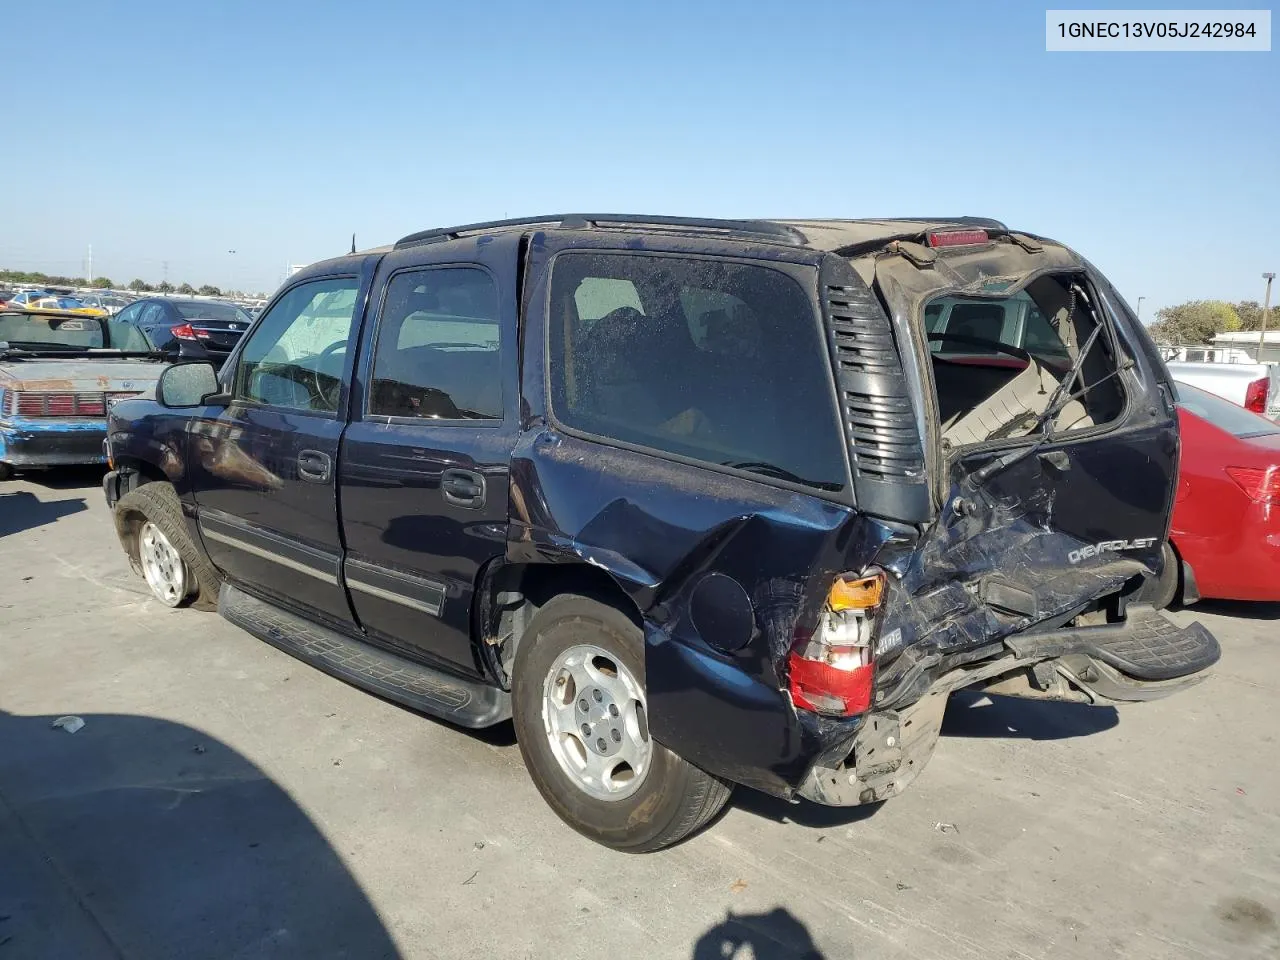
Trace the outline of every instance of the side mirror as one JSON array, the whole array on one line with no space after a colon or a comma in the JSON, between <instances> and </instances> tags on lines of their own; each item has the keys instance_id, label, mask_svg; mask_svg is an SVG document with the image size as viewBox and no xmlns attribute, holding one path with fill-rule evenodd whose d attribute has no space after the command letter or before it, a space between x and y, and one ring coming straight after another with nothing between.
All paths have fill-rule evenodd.
<instances>
[{"instance_id":1,"label":"side mirror","mask_svg":"<svg viewBox=\"0 0 1280 960\"><path fill-rule=\"evenodd\" d=\"M212 364L205 362L178 363L168 367L162 373L157 384L156 399L163 406L171 408L186 408L199 406L207 399L218 393L220 386L216 369Z\"/></svg>"}]
</instances>

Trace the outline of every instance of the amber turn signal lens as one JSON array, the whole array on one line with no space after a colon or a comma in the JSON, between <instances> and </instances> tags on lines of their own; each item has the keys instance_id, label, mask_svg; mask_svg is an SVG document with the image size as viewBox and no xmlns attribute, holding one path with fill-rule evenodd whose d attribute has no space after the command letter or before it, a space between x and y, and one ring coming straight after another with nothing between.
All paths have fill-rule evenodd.
<instances>
[{"instance_id":1,"label":"amber turn signal lens","mask_svg":"<svg viewBox=\"0 0 1280 960\"><path fill-rule=\"evenodd\" d=\"M828 603L833 611L874 609L880 605L884 591L884 577L878 574L854 580L837 579L833 584L829 594Z\"/></svg>"}]
</instances>

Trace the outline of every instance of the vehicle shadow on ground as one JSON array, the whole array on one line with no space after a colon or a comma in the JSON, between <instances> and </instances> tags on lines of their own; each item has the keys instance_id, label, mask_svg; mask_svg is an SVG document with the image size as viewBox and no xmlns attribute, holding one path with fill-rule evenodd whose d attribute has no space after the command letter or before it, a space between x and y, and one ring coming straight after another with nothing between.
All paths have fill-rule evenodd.
<instances>
[{"instance_id":1,"label":"vehicle shadow on ground","mask_svg":"<svg viewBox=\"0 0 1280 960\"><path fill-rule=\"evenodd\" d=\"M85 726L73 735L51 727L51 716L18 716L0 713L0 873L0 943L15 957L223 958L232 956L397 958L401 954L359 885L324 836L286 792L237 751L195 728L138 715L83 714Z\"/></svg>"},{"instance_id":2,"label":"vehicle shadow on ground","mask_svg":"<svg viewBox=\"0 0 1280 960\"><path fill-rule=\"evenodd\" d=\"M73 489L87 487L100 487L104 475L107 469L105 465L94 465L90 464L55 468L17 473L17 478L50 489Z\"/></svg>"},{"instance_id":3,"label":"vehicle shadow on ground","mask_svg":"<svg viewBox=\"0 0 1280 960\"><path fill-rule=\"evenodd\" d=\"M1194 617L1197 613L1202 613L1241 619L1264 620L1272 621L1280 619L1280 603L1260 601L1241 601L1204 599L1190 607L1183 608L1184 611Z\"/></svg>"},{"instance_id":4,"label":"vehicle shadow on ground","mask_svg":"<svg viewBox=\"0 0 1280 960\"><path fill-rule=\"evenodd\" d=\"M84 497L44 501L29 491L20 490L9 492L0 492L0 538L55 522L62 517L85 511L87 507Z\"/></svg>"},{"instance_id":5,"label":"vehicle shadow on ground","mask_svg":"<svg viewBox=\"0 0 1280 960\"><path fill-rule=\"evenodd\" d=\"M961 690L952 694L943 720L942 733L943 737L963 737L1041 740L1055 740L1089 736L1118 726L1120 716L1114 707L1074 703L1031 700L985 694L979 691Z\"/></svg>"},{"instance_id":6,"label":"vehicle shadow on ground","mask_svg":"<svg viewBox=\"0 0 1280 960\"><path fill-rule=\"evenodd\" d=\"M805 925L785 908L778 907L766 913L750 914L727 913L725 919L708 930L695 942L690 960L737 960L748 956L756 960L825 960L826 955L818 949Z\"/></svg>"}]
</instances>

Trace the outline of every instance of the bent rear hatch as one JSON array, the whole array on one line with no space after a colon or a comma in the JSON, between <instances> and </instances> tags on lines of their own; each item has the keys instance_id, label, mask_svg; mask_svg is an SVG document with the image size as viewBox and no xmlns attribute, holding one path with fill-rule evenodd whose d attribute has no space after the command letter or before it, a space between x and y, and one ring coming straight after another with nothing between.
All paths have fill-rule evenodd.
<instances>
[{"instance_id":1,"label":"bent rear hatch","mask_svg":"<svg viewBox=\"0 0 1280 960\"><path fill-rule=\"evenodd\" d=\"M921 482L930 510L917 538L904 537L884 548L879 561L894 573L877 646L879 698L911 700L933 666L950 658L978 658L1015 633L1061 627L1085 613L1108 620L1122 620L1127 599L1158 569L1173 502L1178 456L1177 424L1166 374L1144 330L1104 277L1070 250L1050 241L994 230L941 226L893 240L850 261L878 297L892 328L912 404L897 419L905 429L914 415L923 438Z\"/></svg>"}]
</instances>

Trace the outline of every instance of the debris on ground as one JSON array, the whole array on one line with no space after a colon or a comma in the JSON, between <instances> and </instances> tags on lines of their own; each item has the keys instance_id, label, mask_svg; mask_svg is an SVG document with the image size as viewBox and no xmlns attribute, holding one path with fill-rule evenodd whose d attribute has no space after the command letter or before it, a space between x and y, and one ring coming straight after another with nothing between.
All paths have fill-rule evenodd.
<instances>
[{"instance_id":1,"label":"debris on ground","mask_svg":"<svg viewBox=\"0 0 1280 960\"><path fill-rule=\"evenodd\" d=\"M934 829L943 833L954 832L958 834L959 830L957 825L953 823L943 822L939 821L934 823Z\"/></svg>"},{"instance_id":2,"label":"debris on ground","mask_svg":"<svg viewBox=\"0 0 1280 960\"><path fill-rule=\"evenodd\" d=\"M468 885L472 884L478 875L478 869L467 879L463 881L462 885Z\"/></svg>"},{"instance_id":3,"label":"debris on ground","mask_svg":"<svg viewBox=\"0 0 1280 960\"><path fill-rule=\"evenodd\" d=\"M474 848L479 851L485 847L485 843L482 841L478 841L474 843Z\"/></svg>"},{"instance_id":4,"label":"debris on ground","mask_svg":"<svg viewBox=\"0 0 1280 960\"><path fill-rule=\"evenodd\" d=\"M51 724L51 728L60 728L65 730L69 733L74 734L85 726L85 722L81 717L75 716L63 716L54 720Z\"/></svg>"},{"instance_id":5,"label":"debris on ground","mask_svg":"<svg viewBox=\"0 0 1280 960\"><path fill-rule=\"evenodd\" d=\"M196 754L202 754L206 753L206 748L202 744L198 744L193 747L192 752Z\"/></svg>"},{"instance_id":6,"label":"debris on ground","mask_svg":"<svg viewBox=\"0 0 1280 960\"><path fill-rule=\"evenodd\" d=\"M899 891L904 891L912 889L909 885L902 882L896 882L896 889Z\"/></svg>"},{"instance_id":7,"label":"debris on ground","mask_svg":"<svg viewBox=\"0 0 1280 960\"><path fill-rule=\"evenodd\" d=\"M746 889L748 885L747 881L740 879L736 879L730 886L730 892L736 894Z\"/></svg>"}]
</instances>

